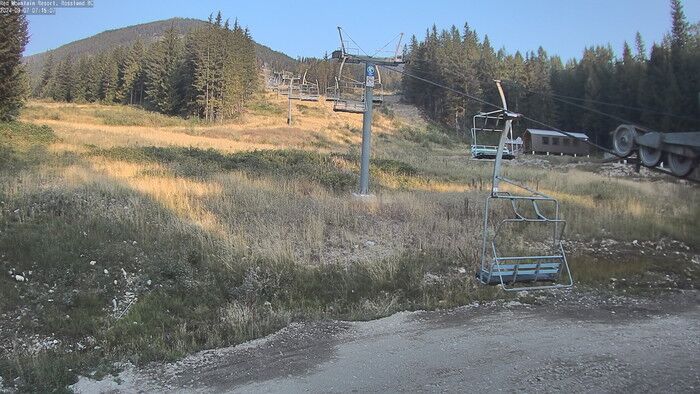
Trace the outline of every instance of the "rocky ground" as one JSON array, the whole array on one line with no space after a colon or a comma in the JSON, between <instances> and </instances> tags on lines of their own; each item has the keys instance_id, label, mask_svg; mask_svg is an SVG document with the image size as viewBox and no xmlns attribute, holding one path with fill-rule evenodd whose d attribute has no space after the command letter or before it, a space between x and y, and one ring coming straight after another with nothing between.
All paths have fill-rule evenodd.
<instances>
[{"instance_id":1,"label":"rocky ground","mask_svg":"<svg viewBox=\"0 0 700 394\"><path fill-rule=\"evenodd\" d=\"M654 271L646 272L643 278L632 280L611 276L607 287L611 289L633 289L637 290L652 289L695 289L696 281L690 278L696 277L700 271L700 256L686 244L675 240L663 239L656 241L618 241L608 238L588 240L564 240L564 246L572 259L582 255L593 263L599 260L627 261L642 258L666 261L676 261L681 265L686 267L683 273L671 271L666 272ZM23 332L19 323L23 319L36 319L31 309L26 308L0 314L0 351L6 352L18 350L32 354L47 350L57 350L68 353L82 350L89 347L98 349L102 345L90 336L68 343L47 335ZM29 295L36 303L35 308L47 308L53 303L74 295L75 291L70 289L61 289L53 285L34 280L34 271L17 272L10 269L5 273L15 279L18 275L22 280L14 280L16 286L29 289ZM119 285L122 291L121 297L114 299L108 310L114 320L119 319L124 316L141 295L158 285L142 278L138 278L138 273L129 273L125 271L119 276L124 276L114 285ZM372 240L360 246L360 250L370 250L376 253L377 248ZM453 274L462 276L471 275L465 267L457 267ZM436 275L428 274L425 280L444 280ZM97 261L94 266L97 271L102 270Z\"/></svg>"},{"instance_id":2,"label":"rocky ground","mask_svg":"<svg viewBox=\"0 0 700 394\"><path fill-rule=\"evenodd\" d=\"M159 391L274 392L481 391L522 391L617 392L621 391L692 392L700 388L700 341L697 336L700 311L697 291L676 291L657 298L609 297L577 290L548 293L521 293L518 299L469 305L461 308L432 312L402 312L386 318L369 322L348 322L330 321L292 325L269 337L230 348L202 352L170 364L154 364L141 370L127 365L121 374L98 381L85 377L72 387L76 392L144 392Z\"/></svg>"}]
</instances>

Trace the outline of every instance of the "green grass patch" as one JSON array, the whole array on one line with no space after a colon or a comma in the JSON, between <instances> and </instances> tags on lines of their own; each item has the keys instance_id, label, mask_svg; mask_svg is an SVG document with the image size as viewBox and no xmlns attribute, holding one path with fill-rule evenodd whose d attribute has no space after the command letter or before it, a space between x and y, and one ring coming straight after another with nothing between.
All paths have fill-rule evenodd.
<instances>
[{"instance_id":1,"label":"green grass patch","mask_svg":"<svg viewBox=\"0 0 700 394\"><path fill-rule=\"evenodd\" d=\"M334 191L346 191L356 184L356 175L339 169L333 161L332 156L314 152L295 150L264 150L227 154L211 149L206 150L193 148L165 147L147 147L141 148L119 147L106 150L96 151L96 154L115 159L131 161L149 161L165 164L173 168L176 174L187 176L202 176L219 171L244 171L253 175L281 177L286 178L291 177L312 180Z\"/></svg>"},{"instance_id":2,"label":"green grass patch","mask_svg":"<svg viewBox=\"0 0 700 394\"><path fill-rule=\"evenodd\" d=\"M0 171L15 171L39 163L46 158L46 152L48 145L57 140L53 130L47 126L40 126L18 122L0 122Z\"/></svg>"},{"instance_id":3,"label":"green grass patch","mask_svg":"<svg viewBox=\"0 0 700 394\"><path fill-rule=\"evenodd\" d=\"M454 146L457 142L455 138L436 125L430 125L424 130L423 130L408 126L401 127L398 132L407 140L420 144L421 146L428 147L432 144L441 145L441 146L450 147Z\"/></svg>"},{"instance_id":4,"label":"green grass patch","mask_svg":"<svg viewBox=\"0 0 700 394\"><path fill-rule=\"evenodd\" d=\"M202 121L194 118L190 119L185 119L178 117L165 115L155 112L147 111L139 108L126 106L112 106L105 108L101 108L91 111L91 115L100 121L102 124L114 126L136 126L161 127L194 126L202 123Z\"/></svg>"},{"instance_id":5,"label":"green grass patch","mask_svg":"<svg viewBox=\"0 0 700 394\"><path fill-rule=\"evenodd\" d=\"M277 116L282 115L286 113L286 109L279 105L272 102L268 101L263 97L259 97L246 103L245 106L246 110L251 113L257 115L266 116Z\"/></svg>"}]
</instances>

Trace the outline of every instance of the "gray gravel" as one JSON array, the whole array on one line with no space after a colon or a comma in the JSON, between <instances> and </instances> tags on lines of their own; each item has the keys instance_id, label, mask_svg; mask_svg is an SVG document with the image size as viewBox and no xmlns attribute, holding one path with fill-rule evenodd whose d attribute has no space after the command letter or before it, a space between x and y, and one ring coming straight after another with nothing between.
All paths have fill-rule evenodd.
<instances>
[{"instance_id":1,"label":"gray gravel","mask_svg":"<svg viewBox=\"0 0 700 394\"><path fill-rule=\"evenodd\" d=\"M623 299L598 299L582 303L575 293L548 298L539 305L524 305L517 301L483 304L436 312L404 312L379 320L367 322L328 322L295 324L267 338L230 348L202 352L172 364L160 364L137 370L128 366L118 378L119 384L112 380L95 381L85 378L73 387L77 392L142 391L286 392L508 391L549 392L698 392L700 388L700 339L698 335L700 312L697 292L689 291L655 300Z\"/></svg>"}]
</instances>

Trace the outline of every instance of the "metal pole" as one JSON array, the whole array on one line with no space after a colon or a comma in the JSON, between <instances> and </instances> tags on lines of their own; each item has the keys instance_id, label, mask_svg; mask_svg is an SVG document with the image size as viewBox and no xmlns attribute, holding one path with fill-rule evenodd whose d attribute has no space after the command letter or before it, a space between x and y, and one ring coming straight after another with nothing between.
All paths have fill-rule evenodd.
<instances>
[{"instance_id":1,"label":"metal pole","mask_svg":"<svg viewBox=\"0 0 700 394\"><path fill-rule=\"evenodd\" d=\"M365 86L365 108L363 116L363 133L362 144L360 178L360 195L367 195L369 186L369 173L371 141L372 105L373 107L373 95L374 77L376 66L368 60L365 64L366 81Z\"/></svg>"},{"instance_id":2,"label":"metal pole","mask_svg":"<svg viewBox=\"0 0 700 394\"><path fill-rule=\"evenodd\" d=\"M291 101L292 90L293 78L290 78L289 86L288 91L288 118L287 122L290 126L292 123Z\"/></svg>"},{"instance_id":3,"label":"metal pole","mask_svg":"<svg viewBox=\"0 0 700 394\"><path fill-rule=\"evenodd\" d=\"M512 130L512 119L506 119L504 127L500 137L495 160L492 184L492 191L491 193L494 197L499 191L500 174L504 147L508 133ZM507 112L507 103L503 91L500 80L496 80L498 91L502 101L503 109ZM507 117L507 113L502 116Z\"/></svg>"}]
</instances>

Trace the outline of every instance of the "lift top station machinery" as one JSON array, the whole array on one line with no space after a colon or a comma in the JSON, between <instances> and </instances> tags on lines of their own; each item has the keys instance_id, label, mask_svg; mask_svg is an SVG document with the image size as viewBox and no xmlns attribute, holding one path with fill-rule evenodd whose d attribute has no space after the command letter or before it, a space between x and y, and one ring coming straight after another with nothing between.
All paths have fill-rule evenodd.
<instances>
[{"instance_id":1,"label":"lift top station machinery","mask_svg":"<svg viewBox=\"0 0 700 394\"><path fill-rule=\"evenodd\" d=\"M649 167L656 167L663 162L667 164L672 174L678 177L685 177L692 173L700 163L700 132L683 132L665 133L653 131L636 125L624 124L619 126L613 133L613 147L616 154L622 157L627 157L636 152L639 164Z\"/></svg>"},{"instance_id":2,"label":"lift top station machinery","mask_svg":"<svg viewBox=\"0 0 700 394\"><path fill-rule=\"evenodd\" d=\"M340 49L332 51L332 58L337 59L340 63L339 73L335 80L336 82L335 91L331 91L331 100L334 101L333 110L338 112L363 113L363 126L362 149L360 167L360 184L358 196L369 196L369 162L371 142L372 105L382 103L382 98L380 94L375 100L373 89L381 86L381 81L377 66L397 66L404 63L399 54L400 45L403 34L399 35L398 43L392 57L377 57L355 53L349 53L356 50L350 51L350 42L356 45L355 49L360 50L359 46L351 39L345 40L342 28L338 26L338 31L340 39ZM358 81L351 78L344 78L343 69L346 64L363 64L364 81Z\"/></svg>"},{"instance_id":3,"label":"lift top station machinery","mask_svg":"<svg viewBox=\"0 0 700 394\"><path fill-rule=\"evenodd\" d=\"M572 287L573 281L561 241L566 223L559 215L559 202L553 198L520 184L501 175L501 167L504 156L506 140L512 129L512 121L522 115L508 111L505 96L500 81L495 80L502 103L502 109L490 112L486 116L493 117L503 124L503 128L494 128L494 132L500 133L500 139L496 150L491 191L485 202L481 263L476 275L478 280L484 284L499 284L506 291L563 288ZM518 191L523 194L516 194L510 190ZM508 191L501 189L502 184ZM494 206L500 202L500 206Z\"/></svg>"}]
</instances>

